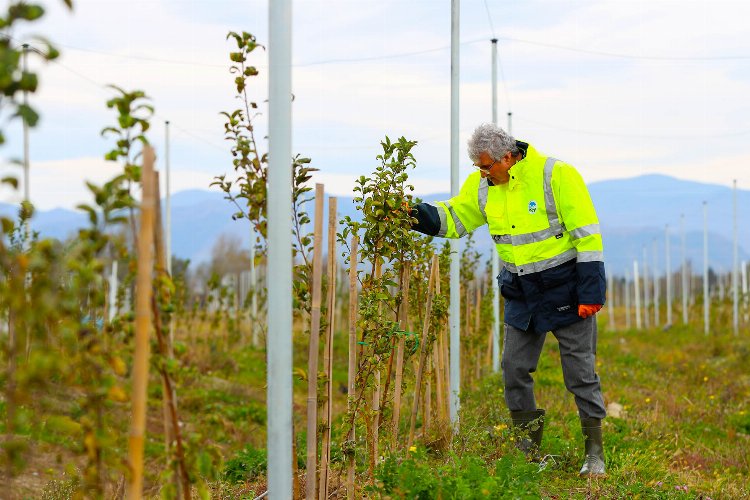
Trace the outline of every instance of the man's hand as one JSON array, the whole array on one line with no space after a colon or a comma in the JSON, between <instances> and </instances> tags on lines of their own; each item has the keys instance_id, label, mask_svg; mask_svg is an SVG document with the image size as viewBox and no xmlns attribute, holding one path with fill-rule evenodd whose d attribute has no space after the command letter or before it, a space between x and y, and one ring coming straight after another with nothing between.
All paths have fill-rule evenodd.
<instances>
[{"instance_id":1,"label":"man's hand","mask_svg":"<svg viewBox=\"0 0 750 500\"><path fill-rule=\"evenodd\" d=\"M603 306L598 304L593 305L585 304L580 304L578 307L578 315L583 318L587 318L596 314Z\"/></svg>"}]
</instances>

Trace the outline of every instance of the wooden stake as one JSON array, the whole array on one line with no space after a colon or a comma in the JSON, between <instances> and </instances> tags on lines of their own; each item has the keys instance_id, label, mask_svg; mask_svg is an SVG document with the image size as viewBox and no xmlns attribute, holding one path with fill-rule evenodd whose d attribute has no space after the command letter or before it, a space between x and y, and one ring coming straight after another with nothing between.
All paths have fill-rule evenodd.
<instances>
[{"instance_id":1,"label":"wooden stake","mask_svg":"<svg viewBox=\"0 0 750 500\"><path fill-rule=\"evenodd\" d=\"M438 256L433 256L427 291L427 304L424 317L423 328L420 344L420 356L413 403L410 422L410 428L407 448L411 447L414 440L414 435L416 422L416 418L419 406L422 381L426 358L426 344L428 335L432 304L434 283L436 279Z\"/></svg>"},{"instance_id":2,"label":"wooden stake","mask_svg":"<svg viewBox=\"0 0 750 500\"><path fill-rule=\"evenodd\" d=\"M151 309L153 269L153 241L155 200L156 196L154 182L154 151L150 146L143 146L143 166L142 177L143 191L141 205L141 223L137 249L137 257L135 335L135 349L133 363L132 415L130 430L128 464L130 471L130 476L126 496L130 499L140 499L142 495L143 473L143 455L146 426L147 389L150 351L149 337L152 324Z\"/></svg>"},{"instance_id":3,"label":"wooden stake","mask_svg":"<svg viewBox=\"0 0 750 500\"><path fill-rule=\"evenodd\" d=\"M398 439L401 405L403 370L403 365L405 346L405 337L403 334L399 340L397 349L396 364L396 370L394 386L393 414L392 425L392 447L395 448ZM402 300L399 311L400 315L400 330L404 331L408 331L408 318L411 266L407 261L404 265L402 281Z\"/></svg>"},{"instance_id":4,"label":"wooden stake","mask_svg":"<svg viewBox=\"0 0 750 500\"><path fill-rule=\"evenodd\" d=\"M328 477L331 441L332 403L332 359L336 297L336 269L337 261L336 256L337 198L329 197L328 260L327 327L324 352L325 384L326 398L323 409L322 429L323 433L322 440L321 463L318 498L324 500L328 499L329 485Z\"/></svg>"},{"instance_id":5,"label":"wooden stake","mask_svg":"<svg viewBox=\"0 0 750 500\"><path fill-rule=\"evenodd\" d=\"M356 373L356 353L357 349L356 330L356 325L358 313L357 281L358 247L359 239L356 234L352 236L350 255L349 284L349 342L348 375L348 397L347 408L350 415L353 410L353 403L356 396L356 389L355 385ZM347 499L352 500L355 498L355 449L354 445L355 435L355 427L353 424L347 438L351 447L350 452L347 458Z\"/></svg>"},{"instance_id":6,"label":"wooden stake","mask_svg":"<svg viewBox=\"0 0 750 500\"><path fill-rule=\"evenodd\" d=\"M424 434L427 435L431 426L432 412L431 413L432 395L432 391L431 380L433 372L432 369L432 352L427 356L426 365L425 389L424 406Z\"/></svg>"},{"instance_id":7,"label":"wooden stake","mask_svg":"<svg viewBox=\"0 0 750 500\"><path fill-rule=\"evenodd\" d=\"M311 322L309 348L308 373L307 422L307 456L306 479L306 500L315 500L317 483L317 417L318 399L317 395L318 381L319 349L322 284L323 208L324 198L324 184L317 183L315 192L314 239L313 253Z\"/></svg>"},{"instance_id":8,"label":"wooden stake","mask_svg":"<svg viewBox=\"0 0 750 500\"><path fill-rule=\"evenodd\" d=\"M441 362L443 353L442 346L442 336L439 329L437 333L433 355L433 371L435 376L436 406L436 417L441 423L446 419L443 411L444 407L444 403L443 399L444 393Z\"/></svg>"}]
</instances>

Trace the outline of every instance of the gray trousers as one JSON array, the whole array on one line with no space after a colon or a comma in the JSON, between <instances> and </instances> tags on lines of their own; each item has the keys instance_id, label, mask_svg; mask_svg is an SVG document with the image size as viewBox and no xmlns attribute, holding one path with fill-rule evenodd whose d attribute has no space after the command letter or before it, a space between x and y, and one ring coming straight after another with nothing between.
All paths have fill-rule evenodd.
<instances>
[{"instance_id":1,"label":"gray trousers","mask_svg":"<svg viewBox=\"0 0 750 500\"><path fill-rule=\"evenodd\" d=\"M575 397L575 401L581 418L605 418L606 412L601 391L599 375L595 372L595 360L597 336L597 328L595 315L568 326L558 329L552 332L558 340L565 386ZM539 359L547 333L539 334L532 331L523 331L505 323L502 363L505 387L505 400L510 411L532 411L537 409L533 388L534 382L531 374L536 371Z\"/></svg>"}]
</instances>

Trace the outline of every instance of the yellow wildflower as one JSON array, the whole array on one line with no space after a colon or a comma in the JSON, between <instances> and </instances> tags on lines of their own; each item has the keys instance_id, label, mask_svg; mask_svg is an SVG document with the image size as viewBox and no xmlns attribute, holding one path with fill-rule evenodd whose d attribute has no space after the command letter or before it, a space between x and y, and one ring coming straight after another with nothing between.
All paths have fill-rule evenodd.
<instances>
[{"instance_id":1,"label":"yellow wildflower","mask_svg":"<svg viewBox=\"0 0 750 500\"><path fill-rule=\"evenodd\" d=\"M415 452L417 451L417 447L416 446L412 446L409 448L409 452Z\"/></svg>"},{"instance_id":2,"label":"yellow wildflower","mask_svg":"<svg viewBox=\"0 0 750 500\"><path fill-rule=\"evenodd\" d=\"M649 397L648 396L645 400L646 403L650 403L651 402L651 398Z\"/></svg>"},{"instance_id":3,"label":"yellow wildflower","mask_svg":"<svg viewBox=\"0 0 750 500\"><path fill-rule=\"evenodd\" d=\"M499 424L494 427L497 432L503 431L504 430L508 428L507 424L502 423L500 424Z\"/></svg>"}]
</instances>

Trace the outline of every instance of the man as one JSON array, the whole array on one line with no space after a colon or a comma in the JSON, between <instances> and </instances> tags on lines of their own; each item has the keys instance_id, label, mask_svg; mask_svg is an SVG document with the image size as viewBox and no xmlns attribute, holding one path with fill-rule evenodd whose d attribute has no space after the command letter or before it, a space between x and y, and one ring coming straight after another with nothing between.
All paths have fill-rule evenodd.
<instances>
[{"instance_id":1,"label":"man","mask_svg":"<svg viewBox=\"0 0 750 500\"><path fill-rule=\"evenodd\" d=\"M536 407L531 374L536 370L547 332L551 331L558 340L566 389L574 394L585 439L585 458L580 476L600 476L605 474L601 421L606 415L598 376L595 371L597 329L595 315L604 304L606 283L604 271L602 242L597 216L588 191L580 175L571 165L541 154L529 144L515 140L501 128L485 123L477 128L468 142L469 156L478 170L468 177L457 196L445 202L417 204L413 213L418 222L412 229L430 235L458 239L487 223L503 265L501 274L497 277L501 294L505 300L505 330L502 361L506 400L514 425L528 431L530 436L519 445L526 454L533 454L541 444L545 411Z\"/></svg>"}]
</instances>

